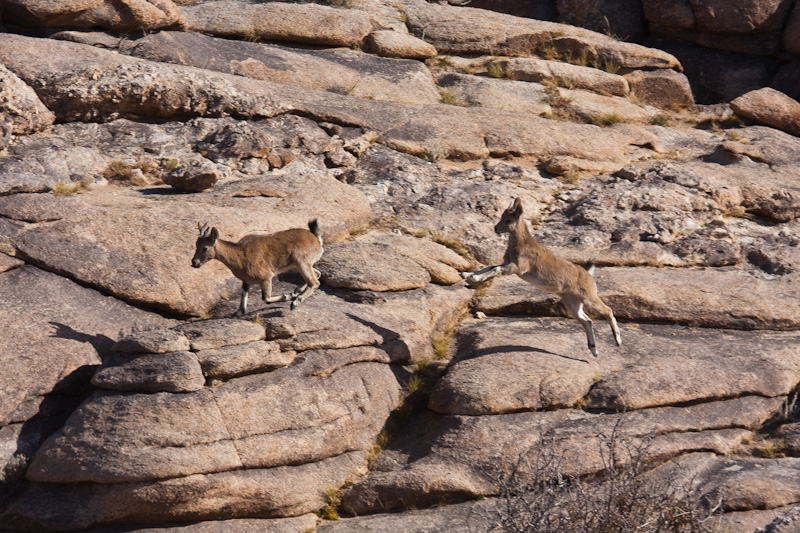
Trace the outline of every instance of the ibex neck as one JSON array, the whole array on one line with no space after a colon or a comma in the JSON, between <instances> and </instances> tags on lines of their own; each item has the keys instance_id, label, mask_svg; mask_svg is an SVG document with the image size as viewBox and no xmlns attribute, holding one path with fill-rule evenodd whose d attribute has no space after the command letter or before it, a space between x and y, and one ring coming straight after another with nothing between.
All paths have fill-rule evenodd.
<instances>
[{"instance_id":1,"label":"ibex neck","mask_svg":"<svg viewBox=\"0 0 800 533\"><path fill-rule=\"evenodd\" d=\"M530 232L524 220L520 219L517 223L513 230L510 232L509 241L515 243L533 243L538 244L538 243Z\"/></svg>"},{"instance_id":2,"label":"ibex neck","mask_svg":"<svg viewBox=\"0 0 800 533\"><path fill-rule=\"evenodd\" d=\"M244 264L244 257L240 246L232 242L219 239L214 247L215 259L220 261L233 271L240 267Z\"/></svg>"}]
</instances>

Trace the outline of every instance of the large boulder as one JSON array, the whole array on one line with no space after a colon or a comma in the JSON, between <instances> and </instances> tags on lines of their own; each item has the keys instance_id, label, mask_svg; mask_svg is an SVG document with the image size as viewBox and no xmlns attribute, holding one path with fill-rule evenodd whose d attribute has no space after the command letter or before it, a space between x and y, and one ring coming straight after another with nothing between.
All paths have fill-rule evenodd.
<instances>
[{"instance_id":1,"label":"large boulder","mask_svg":"<svg viewBox=\"0 0 800 533\"><path fill-rule=\"evenodd\" d=\"M552 52L563 58L586 57L588 62L602 65L611 64L630 69L680 68L678 61L670 54L631 43L621 42L599 33L563 24L520 18L468 7L464 8L434 4L418 1L406 1L404 10L408 17L408 24L411 31L436 47L439 53L450 53L458 55L493 55L524 56L533 51L544 53Z\"/></svg>"},{"instance_id":2,"label":"large boulder","mask_svg":"<svg viewBox=\"0 0 800 533\"><path fill-rule=\"evenodd\" d=\"M730 103L732 110L742 117L760 124L770 126L800 137L800 103L784 94L769 87L761 89L749 92L737 98Z\"/></svg>"},{"instance_id":3,"label":"large boulder","mask_svg":"<svg viewBox=\"0 0 800 533\"><path fill-rule=\"evenodd\" d=\"M781 400L750 397L677 408L670 407L656 408L621 414L594 414L569 410L526 412L489 416L472 416L424 414L413 420L407 432L393 441L377 458L369 475L343 491L343 509L355 514L421 507L449 501L459 501L498 493L500 480L528 461L534 461L537 456L558 458L558 471L563 475L585 475L607 467L609 438L613 434L619 449L631 450L644 445L651 460L663 461L689 450L711 449L724 454L734 450L750 433L746 428L767 420L780 405Z\"/></svg>"},{"instance_id":4,"label":"large boulder","mask_svg":"<svg viewBox=\"0 0 800 533\"><path fill-rule=\"evenodd\" d=\"M55 117L53 113L42 104L35 92L13 73L0 64L0 151L4 148L12 135L25 135L46 129L53 124Z\"/></svg>"},{"instance_id":5,"label":"large boulder","mask_svg":"<svg viewBox=\"0 0 800 533\"><path fill-rule=\"evenodd\" d=\"M219 36L284 41L322 45L351 47L358 44L372 31L372 25L368 14L359 10L341 9L310 3L295 4L276 2L253 4L225 0L181 7L186 18L188 29Z\"/></svg>"},{"instance_id":6,"label":"large boulder","mask_svg":"<svg viewBox=\"0 0 800 533\"><path fill-rule=\"evenodd\" d=\"M186 24L186 20L175 3L171 0L73 0L54 2L35 0L10 0L4 4L5 10L4 17L6 22L27 27L67 27L85 29L100 27L108 30L120 32L133 31L149 31L167 28L183 28Z\"/></svg>"}]
</instances>

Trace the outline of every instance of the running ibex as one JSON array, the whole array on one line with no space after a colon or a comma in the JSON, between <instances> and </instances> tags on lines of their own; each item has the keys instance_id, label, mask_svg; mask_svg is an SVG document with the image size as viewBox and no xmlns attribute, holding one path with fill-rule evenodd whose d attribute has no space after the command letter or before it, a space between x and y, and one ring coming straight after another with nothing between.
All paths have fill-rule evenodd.
<instances>
[{"instance_id":1,"label":"running ibex","mask_svg":"<svg viewBox=\"0 0 800 533\"><path fill-rule=\"evenodd\" d=\"M217 229L206 224L199 228L200 234L196 242L196 251L191 265L196 269L212 259L217 259L227 266L236 277L243 282L240 306L233 317L241 317L246 311L249 287L254 284L260 285L264 303L271 303L292 300L291 309L293 309L313 292L319 285L318 278L320 274L312 265L321 258L323 251L320 225L316 219L309 222L308 229L300 228L290 229L267 235L249 234L236 243L219 239L219 234ZM289 294L272 297L272 281L274 276L292 270L299 272L306 283Z\"/></svg>"},{"instance_id":2,"label":"running ibex","mask_svg":"<svg viewBox=\"0 0 800 533\"><path fill-rule=\"evenodd\" d=\"M589 349L596 358L598 354L594 337L592 321L585 311L598 312L609 320L617 346L621 345L620 331L612 311L597 295L596 283L593 277L594 266L590 265L586 270L555 255L538 242L530 232L522 216L523 209L519 198L516 198L504 212L494 229L496 233L510 233L503 264L488 267L473 273L461 273L469 285L477 285L499 275L516 274L524 280L545 291L557 294L571 315L580 321L586 332Z\"/></svg>"}]
</instances>

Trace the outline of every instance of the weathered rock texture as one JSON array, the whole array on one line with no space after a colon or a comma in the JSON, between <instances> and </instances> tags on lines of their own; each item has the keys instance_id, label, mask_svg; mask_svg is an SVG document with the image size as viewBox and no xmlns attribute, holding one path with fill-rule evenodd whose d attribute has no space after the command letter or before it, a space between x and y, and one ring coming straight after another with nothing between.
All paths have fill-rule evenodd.
<instances>
[{"instance_id":1,"label":"weathered rock texture","mask_svg":"<svg viewBox=\"0 0 800 533\"><path fill-rule=\"evenodd\" d=\"M0 361L0 531L206 532L227 531L488 531L506 508L510 476L536 454L558 458L560 480L580 479L596 495L609 475L609 437L617 440L616 473L634 466L649 480L676 483L707 511L719 502L714 528L740 533L790 522L800 509L796 392L800 379L800 185L795 93L763 89L773 76L791 89L798 9L789 3L552 0L505 10L540 14L540 21L476 9L502 0L475 0L470 8L416 0L359 0L299 3L179 0L1 1L6 33L0 33ZM225 240L306 225L316 217L324 230L319 289L294 310L288 302L264 304L253 289L248 315L232 320L243 285L218 261L191 268L198 223L214 225ZM594 322L600 357L591 357L582 328L552 296L513 276L477 289L466 288L460 274L501 262L508 238L492 231L503 209L518 196L535 238L568 260L595 263L598 291L619 318L623 342L618 348L602 318ZM784 54L781 69L769 55L746 59L698 48L714 40L721 49ZM658 50L618 39L652 39L654 32L685 40ZM290 271L274 279L274 294L292 293L301 278ZM695 91L706 102L723 93L732 105L694 106Z\"/></svg>"}]
</instances>

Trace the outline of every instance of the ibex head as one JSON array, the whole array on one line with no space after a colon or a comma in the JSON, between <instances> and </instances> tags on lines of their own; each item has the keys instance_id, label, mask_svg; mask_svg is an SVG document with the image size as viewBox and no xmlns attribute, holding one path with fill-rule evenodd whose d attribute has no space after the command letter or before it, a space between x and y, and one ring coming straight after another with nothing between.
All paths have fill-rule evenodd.
<instances>
[{"instance_id":1,"label":"ibex head","mask_svg":"<svg viewBox=\"0 0 800 533\"><path fill-rule=\"evenodd\" d=\"M499 222L495 225L494 230L498 234L511 232L515 228L518 221L520 220L523 210L520 198L516 197L511 204L503 213Z\"/></svg>"},{"instance_id":2,"label":"ibex head","mask_svg":"<svg viewBox=\"0 0 800 533\"><path fill-rule=\"evenodd\" d=\"M199 235L196 242L196 251L192 260L192 267L196 268L200 267L210 260L214 258L214 248L219 237L217 229L210 227L207 223L202 226L198 225L199 231Z\"/></svg>"}]
</instances>

